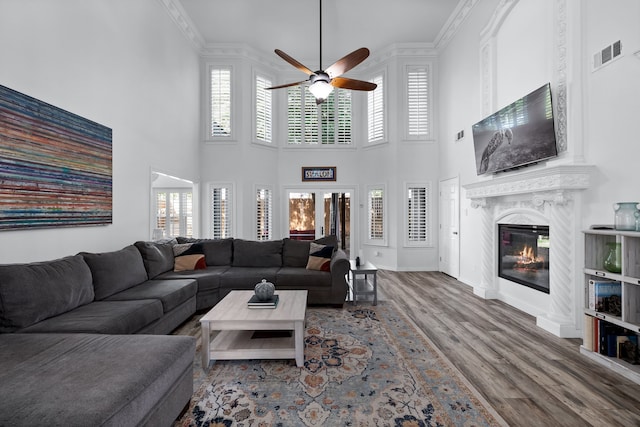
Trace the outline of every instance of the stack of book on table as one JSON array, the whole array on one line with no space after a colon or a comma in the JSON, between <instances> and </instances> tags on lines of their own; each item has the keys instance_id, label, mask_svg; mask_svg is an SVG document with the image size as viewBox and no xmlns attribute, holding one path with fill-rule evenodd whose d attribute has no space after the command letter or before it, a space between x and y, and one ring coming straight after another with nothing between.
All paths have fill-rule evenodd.
<instances>
[{"instance_id":1,"label":"stack of book on table","mask_svg":"<svg viewBox=\"0 0 640 427\"><path fill-rule=\"evenodd\" d=\"M260 300L255 294L251 297L247 304L249 308L276 308L278 304L279 300L279 296L276 294L267 300Z\"/></svg>"}]
</instances>

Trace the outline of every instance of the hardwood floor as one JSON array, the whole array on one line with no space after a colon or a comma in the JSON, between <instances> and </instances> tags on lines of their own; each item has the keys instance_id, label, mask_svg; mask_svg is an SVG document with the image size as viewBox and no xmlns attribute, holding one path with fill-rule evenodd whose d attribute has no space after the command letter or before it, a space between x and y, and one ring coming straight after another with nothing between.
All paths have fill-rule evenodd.
<instances>
[{"instance_id":1,"label":"hardwood floor","mask_svg":"<svg viewBox=\"0 0 640 427\"><path fill-rule=\"evenodd\" d=\"M436 272L400 272L378 271L378 282L382 299L394 300L465 376L504 419L510 426L640 426L640 386L590 360L579 353L580 339L561 339L535 325L535 318L499 301L482 299L474 295L472 288L446 275Z\"/></svg>"}]
</instances>

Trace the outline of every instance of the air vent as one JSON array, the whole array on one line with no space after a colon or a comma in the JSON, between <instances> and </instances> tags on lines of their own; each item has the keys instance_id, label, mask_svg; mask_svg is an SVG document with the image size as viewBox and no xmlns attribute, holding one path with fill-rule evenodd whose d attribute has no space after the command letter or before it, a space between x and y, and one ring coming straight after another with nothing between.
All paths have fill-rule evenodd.
<instances>
[{"instance_id":1,"label":"air vent","mask_svg":"<svg viewBox=\"0 0 640 427\"><path fill-rule=\"evenodd\" d=\"M598 52L594 56L593 71L595 71L611 62L614 59L618 57L622 54L622 45L620 40L612 44L607 46Z\"/></svg>"}]
</instances>

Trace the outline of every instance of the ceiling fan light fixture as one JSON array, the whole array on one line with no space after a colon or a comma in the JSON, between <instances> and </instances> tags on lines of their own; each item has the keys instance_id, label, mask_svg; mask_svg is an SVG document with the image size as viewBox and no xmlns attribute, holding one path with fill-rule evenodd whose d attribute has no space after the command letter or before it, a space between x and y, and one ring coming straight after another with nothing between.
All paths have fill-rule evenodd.
<instances>
[{"instance_id":1,"label":"ceiling fan light fixture","mask_svg":"<svg viewBox=\"0 0 640 427\"><path fill-rule=\"evenodd\" d=\"M309 87L309 91L313 94L316 99L317 103L320 103L327 99L331 92L332 92L333 88L329 83L323 80L317 80Z\"/></svg>"}]
</instances>

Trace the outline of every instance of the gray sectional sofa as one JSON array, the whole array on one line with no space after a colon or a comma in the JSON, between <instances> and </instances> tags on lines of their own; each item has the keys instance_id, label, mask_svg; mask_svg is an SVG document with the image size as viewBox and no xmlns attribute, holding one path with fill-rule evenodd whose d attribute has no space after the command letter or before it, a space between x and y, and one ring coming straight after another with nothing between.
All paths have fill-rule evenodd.
<instances>
[{"instance_id":1,"label":"gray sectional sofa","mask_svg":"<svg viewBox=\"0 0 640 427\"><path fill-rule=\"evenodd\" d=\"M156 280L191 279L197 280L198 286L196 301L197 310L210 308L232 290L250 290L263 279L274 283L276 289L289 290L304 289L308 290L308 305L331 305L342 306L348 293L348 284L346 278L349 268L348 258L343 250L337 248L337 240L335 236L326 236L313 242L334 248L330 263L330 271L321 271L306 268L308 262L311 242L286 238L281 240L261 241L252 241L240 239L199 239L177 238L177 244L192 244L198 248L194 251L205 255L206 269L173 272L174 263L173 242L136 242L135 244L141 252L149 278Z\"/></svg>"},{"instance_id":2,"label":"gray sectional sofa","mask_svg":"<svg viewBox=\"0 0 640 427\"><path fill-rule=\"evenodd\" d=\"M346 298L349 263L344 252L338 249L331 253L330 272L306 269L310 243L287 239L265 242L256 242L239 239L211 240L180 239L181 245L190 244L190 253L202 253L207 264L196 270L174 271L174 242L137 242L117 251L101 253L83 253L51 261L22 264L0 265L0 425L144 425L155 426L170 425L189 402L193 389L193 362L195 354L195 340L191 337L166 335L198 311L212 307L232 289L251 289L263 278L273 282L277 289L309 289L308 303L342 305ZM318 243L331 244L336 238L328 238Z\"/></svg>"}]
</instances>

